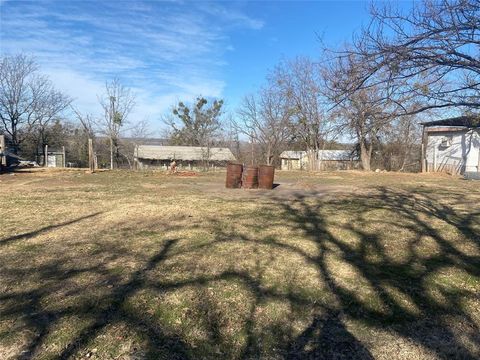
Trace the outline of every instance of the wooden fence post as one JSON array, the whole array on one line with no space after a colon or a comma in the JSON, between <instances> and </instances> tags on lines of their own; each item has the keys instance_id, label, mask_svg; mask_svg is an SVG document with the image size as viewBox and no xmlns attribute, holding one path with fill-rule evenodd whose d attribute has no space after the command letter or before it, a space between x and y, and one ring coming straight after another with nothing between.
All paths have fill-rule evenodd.
<instances>
[{"instance_id":1,"label":"wooden fence post","mask_svg":"<svg viewBox=\"0 0 480 360\"><path fill-rule=\"evenodd\" d=\"M48 145L45 145L44 156L44 167L48 167Z\"/></svg>"},{"instance_id":2,"label":"wooden fence post","mask_svg":"<svg viewBox=\"0 0 480 360\"><path fill-rule=\"evenodd\" d=\"M423 125L422 132L421 152L421 173L428 172L426 154L426 142L428 146L428 134L426 134L425 127L425 125Z\"/></svg>"},{"instance_id":3,"label":"wooden fence post","mask_svg":"<svg viewBox=\"0 0 480 360\"><path fill-rule=\"evenodd\" d=\"M88 146L89 164L89 170L92 172L94 172L95 168L95 164L93 150L93 141L90 137L88 140Z\"/></svg>"},{"instance_id":4,"label":"wooden fence post","mask_svg":"<svg viewBox=\"0 0 480 360\"><path fill-rule=\"evenodd\" d=\"M0 168L7 165L6 160L6 146L5 137L4 135L0 135Z\"/></svg>"},{"instance_id":5,"label":"wooden fence post","mask_svg":"<svg viewBox=\"0 0 480 360\"><path fill-rule=\"evenodd\" d=\"M477 168L477 172L480 173L480 150L479 148L478 155Z\"/></svg>"},{"instance_id":6,"label":"wooden fence post","mask_svg":"<svg viewBox=\"0 0 480 360\"><path fill-rule=\"evenodd\" d=\"M65 146L62 146L63 155L62 160L63 160L62 163L64 169L66 166L66 157Z\"/></svg>"}]
</instances>

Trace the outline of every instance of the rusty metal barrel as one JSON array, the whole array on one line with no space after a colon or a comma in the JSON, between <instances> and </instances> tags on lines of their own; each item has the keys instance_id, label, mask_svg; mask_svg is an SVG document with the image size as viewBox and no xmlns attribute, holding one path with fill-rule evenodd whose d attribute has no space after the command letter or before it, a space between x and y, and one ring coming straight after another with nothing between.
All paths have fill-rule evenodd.
<instances>
[{"instance_id":1,"label":"rusty metal barrel","mask_svg":"<svg viewBox=\"0 0 480 360\"><path fill-rule=\"evenodd\" d=\"M260 165L258 171L258 187L262 189L273 189L274 178L274 174L275 170L274 166L266 165Z\"/></svg>"},{"instance_id":2,"label":"rusty metal barrel","mask_svg":"<svg viewBox=\"0 0 480 360\"><path fill-rule=\"evenodd\" d=\"M254 166L246 166L244 170L243 179L243 187L247 189L251 189L258 188L258 167Z\"/></svg>"},{"instance_id":3,"label":"rusty metal barrel","mask_svg":"<svg viewBox=\"0 0 480 360\"><path fill-rule=\"evenodd\" d=\"M242 164L234 163L227 164L226 184L226 188L240 188L242 184L242 174L243 168Z\"/></svg>"}]
</instances>

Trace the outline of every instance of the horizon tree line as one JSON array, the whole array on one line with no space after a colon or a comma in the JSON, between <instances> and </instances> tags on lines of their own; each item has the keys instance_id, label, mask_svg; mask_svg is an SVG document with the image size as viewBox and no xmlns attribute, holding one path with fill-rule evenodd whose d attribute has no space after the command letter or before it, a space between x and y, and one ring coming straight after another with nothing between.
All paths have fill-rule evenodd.
<instances>
[{"instance_id":1,"label":"horizon tree line","mask_svg":"<svg viewBox=\"0 0 480 360\"><path fill-rule=\"evenodd\" d=\"M237 109L227 113L223 99L211 99L200 96L192 101L179 101L162 120L167 127L166 135L170 144L198 146L205 148L208 163L208 150L213 146L229 146L242 161L278 164L280 153L286 149L304 150L308 155L308 170L319 170L322 161L319 150L334 147L345 141L353 142L351 150L359 155L363 170L370 171L373 166L401 170L408 169L416 160L416 150L420 137L418 123L422 117L437 116L445 109L463 114L478 114L480 106L480 2L471 0L424 0L405 10L388 3L371 3L370 22L354 35L351 42L339 48L325 46L318 59L299 57L282 61L269 72L264 83L255 93L245 95ZM103 162L113 169L125 161L132 167L132 144L123 139L127 130L139 140L151 134L146 121L131 121L130 116L135 104L135 94L116 78L105 83L105 90L98 98L102 116L83 114L75 108L70 97L55 89L51 81L41 73L33 58L20 54L3 57L0 66L0 130L9 135L14 151L30 155L48 143L60 143L62 136L79 148L85 138L93 138L102 150ZM75 124L66 120L73 115Z\"/></svg>"}]
</instances>

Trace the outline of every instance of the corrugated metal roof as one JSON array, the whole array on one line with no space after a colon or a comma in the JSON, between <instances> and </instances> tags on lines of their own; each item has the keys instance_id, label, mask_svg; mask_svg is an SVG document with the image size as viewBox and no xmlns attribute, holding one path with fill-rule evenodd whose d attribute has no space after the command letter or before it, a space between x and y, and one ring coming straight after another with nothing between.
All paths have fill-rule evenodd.
<instances>
[{"instance_id":1,"label":"corrugated metal roof","mask_svg":"<svg viewBox=\"0 0 480 360\"><path fill-rule=\"evenodd\" d=\"M318 150L318 158L322 160L339 161L353 160L357 160L357 157L352 155L352 151L348 150ZM307 152L303 151L283 151L280 156L281 158L290 159L298 159L307 157Z\"/></svg>"},{"instance_id":2,"label":"corrugated metal roof","mask_svg":"<svg viewBox=\"0 0 480 360\"><path fill-rule=\"evenodd\" d=\"M318 158L322 160L332 160L336 161L343 160L350 160L354 157L352 157L352 152L349 150L320 150L319 153Z\"/></svg>"},{"instance_id":3,"label":"corrugated metal roof","mask_svg":"<svg viewBox=\"0 0 480 360\"><path fill-rule=\"evenodd\" d=\"M284 151L280 154L280 158L295 159L299 159L305 157L306 153L305 151Z\"/></svg>"},{"instance_id":4,"label":"corrugated metal roof","mask_svg":"<svg viewBox=\"0 0 480 360\"><path fill-rule=\"evenodd\" d=\"M211 161L234 161L236 160L229 148L209 148L209 157L207 148L187 146L167 146L145 145L139 145L136 150L135 156L141 159L164 160L171 160L198 161L208 159Z\"/></svg>"}]
</instances>

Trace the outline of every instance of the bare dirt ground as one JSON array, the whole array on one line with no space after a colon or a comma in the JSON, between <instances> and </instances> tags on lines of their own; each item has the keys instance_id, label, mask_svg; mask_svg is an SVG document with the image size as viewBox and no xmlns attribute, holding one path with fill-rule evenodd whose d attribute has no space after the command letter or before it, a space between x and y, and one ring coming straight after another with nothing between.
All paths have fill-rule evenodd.
<instances>
[{"instance_id":1,"label":"bare dirt ground","mask_svg":"<svg viewBox=\"0 0 480 360\"><path fill-rule=\"evenodd\" d=\"M275 190L225 190L223 173L178 176L152 172L106 171L88 175L82 170L59 171L43 169L0 175L0 359L84 359L218 359L475 359L480 357L480 183L444 175L346 172L317 173L277 172Z\"/></svg>"}]
</instances>

